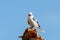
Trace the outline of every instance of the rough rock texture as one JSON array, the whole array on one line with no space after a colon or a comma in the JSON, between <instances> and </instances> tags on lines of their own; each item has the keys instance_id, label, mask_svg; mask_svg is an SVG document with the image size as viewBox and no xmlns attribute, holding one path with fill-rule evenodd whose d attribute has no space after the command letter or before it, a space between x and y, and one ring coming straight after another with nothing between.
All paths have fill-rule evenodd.
<instances>
[{"instance_id":1,"label":"rough rock texture","mask_svg":"<svg viewBox=\"0 0 60 40\"><path fill-rule=\"evenodd\" d=\"M38 35L38 34L36 30L37 29L33 29L27 28L23 34L23 36L20 36L18 37L23 39L21 40L43 40L45 39Z\"/></svg>"}]
</instances>

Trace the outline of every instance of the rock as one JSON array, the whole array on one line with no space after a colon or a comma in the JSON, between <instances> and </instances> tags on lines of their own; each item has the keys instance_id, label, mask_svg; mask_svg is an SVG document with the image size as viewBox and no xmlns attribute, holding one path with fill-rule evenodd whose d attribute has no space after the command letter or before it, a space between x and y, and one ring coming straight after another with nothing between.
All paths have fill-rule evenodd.
<instances>
[{"instance_id":1,"label":"rock","mask_svg":"<svg viewBox=\"0 0 60 40\"><path fill-rule=\"evenodd\" d=\"M23 34L23 36L20 36L18 37L23 39L21 40L43 40L45 39L38 35L38 34L36 30L37 29L33 29L27 28Z\"/></svg>"}]
</instances>

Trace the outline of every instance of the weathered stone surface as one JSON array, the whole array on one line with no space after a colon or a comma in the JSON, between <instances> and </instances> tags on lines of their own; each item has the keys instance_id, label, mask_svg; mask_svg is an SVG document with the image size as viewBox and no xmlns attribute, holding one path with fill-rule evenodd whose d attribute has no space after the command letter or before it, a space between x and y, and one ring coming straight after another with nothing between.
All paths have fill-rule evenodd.
<instances>
[{"instance_id":1,"label":"weathered stone surface","mask_svg":"<svg viewBox=\"0 0 60 40\"><path fill-rule=\"evenodd\" d=\"M39 36L36 30L37 29L33 29L27 28L23 34L23 36L20 36L18 37L23 39L21 40L45 40L40 36Z\"/></svg>"}]
</instances>

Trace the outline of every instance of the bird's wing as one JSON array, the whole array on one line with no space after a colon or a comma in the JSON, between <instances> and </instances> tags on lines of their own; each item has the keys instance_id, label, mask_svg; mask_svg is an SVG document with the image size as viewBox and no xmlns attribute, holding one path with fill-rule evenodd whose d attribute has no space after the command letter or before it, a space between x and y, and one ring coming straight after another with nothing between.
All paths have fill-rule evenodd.
<instances>
[{"instance_id":1,"label":"bird's wing","mask_svg":"<svg viewBox=\"0 0 60 40\"><path fill-rule=\"evenodd\" d=\"M39 28L40 26L38 22L37 19L36 20L33 16L33 20L38 24Z\"/></svg>"},{"instance_id":2,"label":"bird's wing","mask_svg":"<svg viewBox=\"0 0 60 40\"><path fill-rule=\"evenodd\" d=\"M37 18L36 20L33 16L33 20L38 23Z\"/></svg>"},{"instance_id":3,"label":"bird's wing","mask_svg":"<svg viewBox=\"0 0 60 40\"><path fill-rule=\"evenodd\" d=\"M30 24L29 21L28 22L27 20L28 24Z\"/></svg>"},{"instance_id":4,"label":"bird's wing","mask_svg":"<svg viewBox=\"0 0 60 40\"><path fill-rule=\"evenodd\" d=\"M45 33L45 32L41 27L38 22L34 17L33 20L37 23L39 27L38 27L41 31Z\"/></svg>"}]
</instances>

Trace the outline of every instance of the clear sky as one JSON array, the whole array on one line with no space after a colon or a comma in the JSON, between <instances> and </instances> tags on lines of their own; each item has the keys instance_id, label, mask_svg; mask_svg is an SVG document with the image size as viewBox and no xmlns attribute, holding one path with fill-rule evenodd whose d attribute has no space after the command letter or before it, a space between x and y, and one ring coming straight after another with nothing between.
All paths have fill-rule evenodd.
<instances>
[{"instance_id":1,"label":"clear sky","mask_svg":"<svg viewBox=\"0 0 60 40\"><path fill-rule=\"evenodd\" d=\"M28 25L26 20L28 12L32 11L33 13L33 14L39 22L39 23L45 31L46 33L45 34L40 32L41 31L37 29L39 34L45 38L47 40L60 40L60 0L0 0L0 40L22 40L17 38L19 37L17 36L22 35L23 35L24 30L28 27L30 26Z\"/></svg>"}]
</instances>

